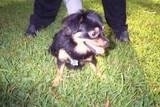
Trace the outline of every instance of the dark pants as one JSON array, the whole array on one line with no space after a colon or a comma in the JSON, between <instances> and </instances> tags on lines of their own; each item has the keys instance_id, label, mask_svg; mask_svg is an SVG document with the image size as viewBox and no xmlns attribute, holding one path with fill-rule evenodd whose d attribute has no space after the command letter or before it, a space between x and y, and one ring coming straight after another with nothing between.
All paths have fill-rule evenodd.
<instances>
[{"instance_id":1,"label":"dark pants","mask_svg":"<svg viewBox=\"0 0 160 107\"><path fill-rule=\"evenodd\" d=\"M109 26L115 31L122 31L127 30L126 19L126 0L102 0L103 7L105 15L105 18ZM62 0L35 0L34 7L34 13L32 14L30 19L30 23L35 24L38 28L42 26L46 27L47 26L52 22L54 21L60 6Z\"/></svg>"},{"instance_id":2,"label":"dark pants","mask_svg":"<svg viewBox=\"0 0 160 107\"><path fill-rule=\"evenodd\" d=\"M126 19L126 0L102 0L103 7L105 16L105 18L108 24L113 30L117 32L127 30Z\"/></svg>"},{"instance_id":3,"label":"dark pants","mask_svg":"<svg viewBox=\"0 0 160 107\"><path fill-rule=\"evenodd\" d=\"M30 23L35 25L37 29L39 29L47 26L52 23L55 19L55 17L56 17L61 4L61 1L63 0L35 0L34 5L34 9L33 13L30 18Z\"/></svg>"}]
</instances>

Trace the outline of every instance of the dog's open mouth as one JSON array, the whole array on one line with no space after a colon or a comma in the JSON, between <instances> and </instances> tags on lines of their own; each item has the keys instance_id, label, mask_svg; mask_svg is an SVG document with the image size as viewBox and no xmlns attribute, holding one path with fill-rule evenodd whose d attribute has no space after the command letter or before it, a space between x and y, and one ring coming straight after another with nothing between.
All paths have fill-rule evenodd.
<instances>
[{"instance_id":1,"label":"dog's open mouth","mask_svg":"<svg viewBox=\"0 0 160 107\"><path fill-rule=\"evenodd\" d=\"M105 50L104 47L98 46L96 46L90 43L84 42L85 45L94 53L98 55L99 54L104 54Z\"/></svg>"}]
</instances>

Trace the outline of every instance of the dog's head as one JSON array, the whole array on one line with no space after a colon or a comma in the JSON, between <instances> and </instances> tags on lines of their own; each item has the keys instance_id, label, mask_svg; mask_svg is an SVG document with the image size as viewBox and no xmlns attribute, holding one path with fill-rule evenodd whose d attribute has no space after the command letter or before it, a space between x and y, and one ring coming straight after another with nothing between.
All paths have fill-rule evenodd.
<instances>
[{"instance_id":1,"label":"dog's head","mask_svg":"<svg viewBox=\"0 0 160 107\"><path fill-rule=\"evenodd\" d=\"M105 37L103 33L103 31L102 33L98 27L95 27L94 29L87 32L78 32L72 35L73 40L77 45L77 47L75 48L77 52L84 53L88 51L92 52L97 55L99 54L103 54L105 52L105 48L108 47L109 43L108 39L106 38Z\"/></svg>"},{"instance_id":2,"label":"dog's head","mask_svg":"<svg viewBox=\"0 0 160 107\"><path fill-rule=\"evenodd\" d=\"M63 24L63 28L67 29L67 33L72 36L73 41L78 45L75 47L75 51L79 53L83 53L84 54L89 51L90 52L92 52L97 55L98 54L103 54L105 52L105 48L109 46L109 41L105 36L103 32L104 30L103 22L102 21L102 17L101 19L100 15L93 11L81 11L78 13L76 13L69 16L64 19Z\"/></svg>"}]
</instances>

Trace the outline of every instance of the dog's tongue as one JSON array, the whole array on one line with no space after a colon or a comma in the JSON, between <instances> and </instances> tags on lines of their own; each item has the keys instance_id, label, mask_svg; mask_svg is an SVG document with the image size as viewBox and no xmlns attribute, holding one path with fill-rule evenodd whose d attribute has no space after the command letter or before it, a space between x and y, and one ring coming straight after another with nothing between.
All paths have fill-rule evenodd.
<instances>
[{"instance_id":1,"label":"dog's tongue","mask_svg":"<svg viewBox=\"0 0 160 107\"><path fill-rule=\"evenodd\" d=\"M98 47L91 44L87 44L85 41L86 46L90 49L91 49L93 53L98 54L103 54L105 52L103 48L102 47Z\"/></svg>"}]
</instances>

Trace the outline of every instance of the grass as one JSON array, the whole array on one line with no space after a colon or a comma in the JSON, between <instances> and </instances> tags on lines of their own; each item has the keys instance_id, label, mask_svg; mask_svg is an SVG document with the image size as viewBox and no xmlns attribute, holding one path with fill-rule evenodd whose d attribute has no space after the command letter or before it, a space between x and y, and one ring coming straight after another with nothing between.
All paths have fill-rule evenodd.
<instances>
[{"instance_id":1,"label":"grass","mask_svg":"<svg viewBox=\"0 0 160 107\"><path fill-rule=\"evenodd\" d=\"M59 29L62 18L66 15L66 11L63 5L62 6L55 22L46 29L38 33L37 38L27 38L24 36L24 32L27 26L28 20L33 8L33 2L30 0L1 0L0 5L0 78L0 106L3 107L104 107L104 106L108 100L110 102L112 107L160 107L160 50L160 40L159 36L160 32L160 22L159 24L160 16L160 0L131 0L127 1L127 10L129 29L131 41L130 43L124 43L116 42L114 49L110 50L108 55L102 57L98 57L98 64L101 70L106 77L105 79L100 79L91 71L90 67L86 66L80 71L69 71L66 69L63 82L60 86L53 90L51 87L51 81L53 80L55 72L55 65L51 55L48 54L47 50L52 40L53 34ZM84 7L87 9L93 9L100 13L103 17L103 11L99 0L84 0ZM106 24L106 34L109 35L110 30Z\"/></svg>"}]
</instances>

